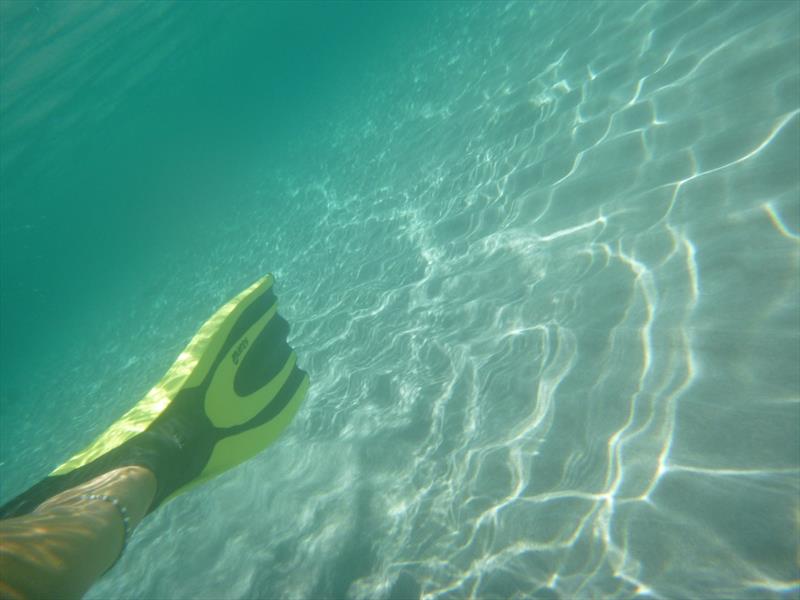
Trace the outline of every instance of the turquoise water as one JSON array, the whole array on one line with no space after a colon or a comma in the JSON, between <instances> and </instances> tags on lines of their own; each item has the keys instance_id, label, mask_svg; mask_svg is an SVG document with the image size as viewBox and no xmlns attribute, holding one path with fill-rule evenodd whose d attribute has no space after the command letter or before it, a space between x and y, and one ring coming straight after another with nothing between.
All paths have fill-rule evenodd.
<instances>
[{"instance_id":1,"label":"turquoise water","mask_svg":"<svg viewBox=\"0 0 800 600\"><path fill-rule=\"evenodd\" d=\"M0 6L0 359L0 502L17 494L94 438L156 382L197 328L218 306L266 271L275 272L282 314L294 325L290 338L313 382L309 397L280 442L245 465L163 507L140 526L121 562L89 592L88 598L800 598L800 5L794 2L679 2L351 4L61 3L4 1Z\"/></svg>"}]
</instances>

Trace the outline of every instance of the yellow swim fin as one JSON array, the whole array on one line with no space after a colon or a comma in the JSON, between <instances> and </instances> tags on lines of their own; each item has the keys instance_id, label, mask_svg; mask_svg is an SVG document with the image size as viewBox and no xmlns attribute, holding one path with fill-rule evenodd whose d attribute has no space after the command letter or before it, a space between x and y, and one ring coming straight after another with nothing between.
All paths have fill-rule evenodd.
<instances>
[{"instance_id":1,"label":"yellow swim fin","mask_svg":"<svg viewBox=\"0 0 800 600\"><path fill-rule=\"evenodd\" d=\"M49 497L118 467L136 465L147 467L155 473L158 487L150 512L166 500L225 471L258 453L275 440L292 419L308 390L309 376L298 367L296 355L287 342L289 324L277 314L277 300L273 290L274 278L270 274L255 283L220 308L200 329L161 380L145 397L85 449L54 470L49 476L0 508L0 519L29 513Z\"/></svg>"}]
</instances>

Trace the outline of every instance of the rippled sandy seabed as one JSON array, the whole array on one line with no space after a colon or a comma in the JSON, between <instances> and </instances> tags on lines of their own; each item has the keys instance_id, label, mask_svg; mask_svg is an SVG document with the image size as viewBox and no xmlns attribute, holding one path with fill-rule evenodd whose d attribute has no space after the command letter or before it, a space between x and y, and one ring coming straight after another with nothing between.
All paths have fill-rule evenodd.
<instances>
[{"instance_id":1,"label":"rippled sandy seabed","mask_svg":"<svg viewBox=\"0 0 800 600\"><path fill-rule=\"evenodd\" d=\"M261 182L223 230L236 231L204 258L205 285L227 285L231 265L275 271L283 313L293 324L292 341L313 382L308 400L279 445L213 484L173 502L144 523L118 567L90 592L89 597L192 598L627 598L798 597L800 320L799 293L800 4L792 2L728 2L449 4L411 54L375 70L372 87L354 90L330 126L297 139L284 164L264 164ZM262 208L275 196L290 199L280 215ZM237 290L230 286L220 290L219 301Z\"/></svg>"}]
</instances>

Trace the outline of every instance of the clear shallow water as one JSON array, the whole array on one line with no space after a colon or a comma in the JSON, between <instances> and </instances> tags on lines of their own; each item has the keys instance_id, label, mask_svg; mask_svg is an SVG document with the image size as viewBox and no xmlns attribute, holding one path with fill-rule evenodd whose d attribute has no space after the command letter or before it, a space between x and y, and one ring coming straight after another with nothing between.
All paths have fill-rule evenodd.
<instances>
[{"instance_id":1,"label":"clear shallow water","mask_svg":"<svg viewBox=\"0 0 800 600\"><path fill-rule=\"evenodd\" d=\"M122 225L103 212L105 184L96 182L97 195L62 208L86 246L59 258L42 222L53 217L47 207L22 208L22 191L4 204L4 350L27 338L8 325L11 310L52 304L22 301L35 278L57 285L72 307L49 348L3 359L2 496L22 490L99 432L155 382L199 324L219 304L265 270L277 273L279 299L313 390L282 442L246 465L165 507L143 524L117 568L92 589L88 597L517 597L568 598L797 597L800 448L799 196L800 16L796 3L695 3L500 4L428 6L403 22L372 12L381 27L331 63L264 63L262 45L239 43L235 64L219 57L215 81L227 91L178 122L191 130L168 142L130 130L121 144L127 167L111 156L104 165L130 182L133 167L146 175L136 191L121 190ZM170 84L178 108L209 55L191 58L219 17L212 9L189 29L179 8L148 16L161 24L151 44L167 39L188 56ZM53 167L32 161L45 174L40 203L54 188L75 136L53 134L64 146ZM267 103L269 85L232 86L242 73L262 71L293 98ZM87 213L122 237L112 256L91 264L79 260L109 246L98 227L86 226ZM253 17L244 11L215 37L224 48ZM328 74L314 101L291 111L303 85ZM34 189L11 161L3 174L13 191ZM136 107L134 122L154 127L133 91L116 105ZM185 177L142 163L138 145ZM142 89L149 86L165 67L142 69ZM42 253L41 264L19 249L25 241ZM2 134L6 135L22 116L7 111ZM294 57L316 55L284 39ZM82 100L67 112L96 116ZM124 32L131 15L108 16ZM171 96L152 91L155 112ZM70 185L93 180L89 166ZM103 130L122 126L113 110ZM49 262L72 270L52 275ZM259 100L235 101L244 90ZM86 139L106 140L92 129Z\"/></svg>"}]
</instances>

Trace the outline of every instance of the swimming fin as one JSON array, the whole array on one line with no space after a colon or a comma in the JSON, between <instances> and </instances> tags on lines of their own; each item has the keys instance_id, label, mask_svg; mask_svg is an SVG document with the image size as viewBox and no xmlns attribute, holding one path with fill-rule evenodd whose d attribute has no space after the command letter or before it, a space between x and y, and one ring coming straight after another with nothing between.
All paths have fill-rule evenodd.
<instances>
[{"instance_id":1,"label":"swimming fin","mask_svg":"<svg viewBox=\"0 0 800 600\"><path fill-rule=\"evenodd\" d=\"M28 514L48 498L119 467L137 465L149 468L156 475L157 491L148 513L165 501L221 473L258 453L275 440L296 413L309 387L308 375L298 367L295 353L287 343L288 323L277 314L277 300L273 290L274 278L268 274L224 305L203 325L161 380L144 398L91 444L32 487L0 508L0 519Z\"/></svg>"}]
</instances>

